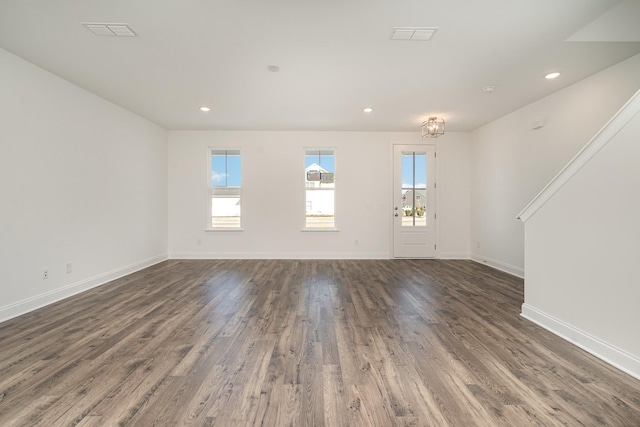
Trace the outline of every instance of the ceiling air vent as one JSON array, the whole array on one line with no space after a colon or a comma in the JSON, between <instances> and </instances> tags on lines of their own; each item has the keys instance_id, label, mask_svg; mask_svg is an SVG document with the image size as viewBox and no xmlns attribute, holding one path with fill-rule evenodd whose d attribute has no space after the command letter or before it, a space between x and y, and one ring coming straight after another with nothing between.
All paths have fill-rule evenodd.
<instances>
[{"instance_id":1,"label":"ceiling air vent","mask_svg":"<svg viewBox=\"0 0 640 427\"><path fill-rule=\"evenodd\" d=\"M429 41L438 29L437 27L398 27L393 29L393 32L391 38L393 40L402 40L425 41Z\"/></svg>"},{"instance_id":2,"label":"ceiling air vent","mask_svg":"<svg viewBox=\"0 0 640 427\"><path fill-rule=\"evenodd\" d=\"M93 33L98 36L126 37L136 37L137 35L129 26L128 24L118 23L81 23Z\"/></svg>"}]
</instances>

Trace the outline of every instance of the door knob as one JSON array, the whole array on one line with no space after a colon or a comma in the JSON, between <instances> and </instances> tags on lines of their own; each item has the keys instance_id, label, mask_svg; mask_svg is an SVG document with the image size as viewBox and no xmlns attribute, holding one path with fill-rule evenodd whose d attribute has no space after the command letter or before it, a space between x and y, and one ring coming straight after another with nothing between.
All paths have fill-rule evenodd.
<instances>
[{"instance_id":1,"label":"door knob","mask_svg":"<svg viewBox=\"0 0 640 427\"><path fill-rule=\"evenodd\" d=\"M393 216L398 217L398 213L394 213L396 214Z\"/></svg>"}]
</instances>

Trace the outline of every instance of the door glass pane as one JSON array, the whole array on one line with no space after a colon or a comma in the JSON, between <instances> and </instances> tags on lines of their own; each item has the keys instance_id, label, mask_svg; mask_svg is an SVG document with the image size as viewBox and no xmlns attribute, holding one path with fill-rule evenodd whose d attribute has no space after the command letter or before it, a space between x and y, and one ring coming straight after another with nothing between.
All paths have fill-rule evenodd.
<instances>
[{"instance_id":1,"label":"door glass pane","mask_svg":"<svg viewBox=\"0 0 640 427\"><path fill-rule=\"evenodd\" d=\"M402 186L402 227L425 227L427 224L426 220L427 216L427 157L425 152L403 152L401 162Z\"/></svg>"},{"instance_id":2,"label":"door glass pane","mask_svg":"<svg viewBox=\"0 0 640 427\"><path fill-rule=\"evenodd\" d=\"M426 185L427 175L426 171L427 163L427 158L426 153L415 153L415 187L421 189L426 189Z\"/></svg>"}]
</instances>

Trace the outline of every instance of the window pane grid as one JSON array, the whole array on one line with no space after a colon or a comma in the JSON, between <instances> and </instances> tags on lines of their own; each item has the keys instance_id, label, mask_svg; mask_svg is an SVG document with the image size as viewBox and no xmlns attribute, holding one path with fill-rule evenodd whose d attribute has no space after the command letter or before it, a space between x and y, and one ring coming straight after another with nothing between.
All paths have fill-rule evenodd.
<instances>
[{"instance_id":1,"label":"window pane grid","mask_svg":"<svg viewBox=\"0 0 640 427\"><path fill-rule=\"evenodd\" d=\"M423 227L427 225L426 216L427 203L426 185L426 153L414 152L404 152L401 159L402 181L402 227Z\"/></svg>"},{"instance_id":2,"label":"window pane grid","mask_svg":"<svg viewBox=\"0 0 640 427\"><path fill-rule=\"evenodd\" d=\"M236 149L211 149L211 158L210 194L211 206L211 220L210 224L211 228L241 228L241 163L240 150Z\"/></svg>"},{"instance_id":3,"label":"window pane grid","mask_svg":"<svg viewBox=\"0 0 640 427\"><path fill-rule=\"evenodd\" d=\"M314 229L328 229L335 228L335 151L332 149L309 149L305 151L305 228Z\"/></svg>"}]
</instances>

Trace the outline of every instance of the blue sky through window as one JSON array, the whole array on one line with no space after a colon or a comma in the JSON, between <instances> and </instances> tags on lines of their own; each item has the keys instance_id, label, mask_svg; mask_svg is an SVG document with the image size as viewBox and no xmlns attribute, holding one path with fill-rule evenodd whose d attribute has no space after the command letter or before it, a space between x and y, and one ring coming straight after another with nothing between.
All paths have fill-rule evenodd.
<instances>
[{"instance_id":1,"label":"blue sky through window","mask_svg":"<svg viewBox=\"0 0 640 427\"><path fill-rule=\"evenodd\" d=\"M305 168L315 163L320 166L328 172L335 173L335 155L331 154L324 154L316 152L311 151L307 151L305 158Z\"/></svg>"},{"instance_id":2,"label":"blue sky through window","mask_svg":"<svg viewBox=\"0 0 640 427\"><path fill-rule=\"evenodd\" d=\"M241 160L239 154L230 154L227 152L225 156L224 151L216 151L211 157L211 169L212 173L211 178L211 185L214 187L241 187ZM237 149L233 151L237 153Z\"/></svg>"},{"instance_id":3,"label":"blue sky through window","mask_svg":"<svg viewBox=\"0 0 640 427\"><path fill-rule=\"evenodd\" d=\"M427 159L426 154L416 152L415 159L415 184L416 188L426 188L427 172L426 174L427 166ZM401 166L402 174L402 184L403 188L409 188L413 187L413 157L411 152L407 153L403 153Z\"/></svg>"}]
</instances>

